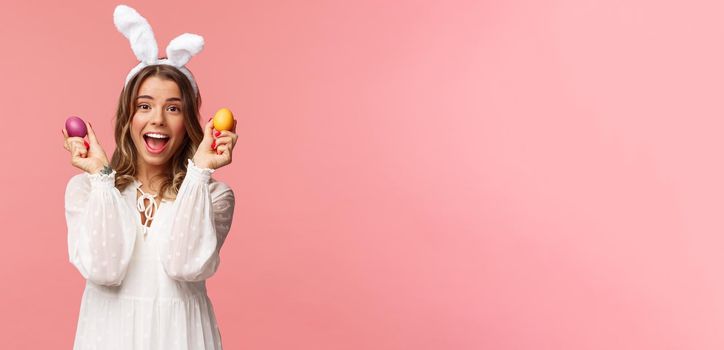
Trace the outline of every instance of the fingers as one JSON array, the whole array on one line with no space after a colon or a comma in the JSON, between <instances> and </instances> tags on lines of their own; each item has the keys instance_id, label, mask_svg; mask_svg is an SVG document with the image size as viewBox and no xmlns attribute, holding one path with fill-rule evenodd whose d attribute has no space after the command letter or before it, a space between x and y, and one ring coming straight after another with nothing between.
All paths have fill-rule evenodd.
<instances>
[{"instance_id":1,"label":"fingers","mask_svg":"<svg viewBox=\"0 0 724 350\"><path fill-rule=\"evenodd\" d=\"M69 151L70 151L70 147L68 141L69 137L65 128L61 129L61 130L64 140L64 148Z\"/></svg>"},{"instance_id":2,"label":"fingers","mask_svg":"<svg viewBox=\"0 0 724 350\"><path fill-rule=\"evenodd\" d=\"M84 145L85 140L79 137L66 137L65 140L64 144L64 148L72 153L73 147L73 145Z\"/></svg>"},{"instance_id":3,"label":"fingers","mask_svg":"<svg viewBox=\"0 0 724 350\"><path fill-rule=\"evenodd\" d=\"M61 131L64 138L64 148L69 151L71 150L69 144L69 140L73 140L74 143L76 141L81 139L86 149L90 148L90 144L82 138L78 137L69 137L64 127ZM93 137L95 140L95 136L93 133Z\"/></svg>"},{"instance_id":4,"label":"fingers","mask_svg":"<svg viewBox=\"0 0 724 350\"><path fill-rule=\"evenodd\" d=\"M63 144L64 148L69 151L70 150L67 141L68 137L66 133L65 128L61 129L61 131L64 140Z\"/></svg>"},{"instance_id":5,"label":"fingers","mask_svg":"<svg viewBox=\"0 0 724 350\"><path fill-rule=\"evenodd\" d=\"M223 154L228 152L230 157L230 153L234 150L233 149L238 138L238 135L230 131L222 131L218 133L215 141L216 151L217 154Z\"/></svg>"},{"instance_id":6,"label":"fingers","mask_svg":"<svg viewBox=\"0 0 724 350\"><path fill-rule=\"evenodd\" d=\"M82 158L86 158L87 156L88 151L82 141L78 140L74 140L69 143L70 151L73 159L78 157ZM76 138L79 139L81 138Z\"/></svg>"},{"instance_id":7,"label":"fingers","mask_svg":"<svg viewBox=\"0 0 724 350\"><path fill-rule=\"evenodd\" d=\"M236 134L231 131L220 131L218 136L216 137L231 136L236 136Z\"/></svg>"},{"instance_id":8,"label":"fingers","mask_svg":"<svg viewBox=\"0 0 724 350\"><path fill-rule=\"evenodd\" d=\"M204 138L213 138L213 121L212 119L208 121L204 127Z\"/></svg>"},{"instance_id":9,"label":"fingers","mask_svg":"<svg viewBox=\"0 0 724 350\"><path fill-rule=\"evenodd\" d=\"M213 128L213 118L210 118L204 126L204 139L201 143L207 145L210 149L201 146L201 152L209 152L215 153L218 157L216 162L221 161L221 166L230 163L231 159L231 153L238 137L234 132L236 125L236 120L234 121L234 125L231 131L218 131Z\"/></svg>"},{"instance_id":10,"label":"fingers","mask_svg":"<svg viewBox=\"0 0 724 350\"><path fill-rule=\"evenodd\" d=\"M218 147L224 144L232 144L232 146L235 142L235 138L232 136L223 136L223 133L221 137L220 135L217 139L216 137L216 146Z\"/></svg>"},{"instance_id":11,"label":"fingers","mask_svg":"<svg viewBox=\"0 0 724 350\"><path fill-rule=\"evenodd\" d=\"M233 145L229 144L225 144L217 146L216 151L217 155L224 155L230 158L233 150Z\"/></svg>"},{"instance_id":12,"label":"fingers","mask_svg":"<svg viewBox=\"0 0 724 350\"><path fill-rule=\"evenodd\" d=\"M98 144L98 142L95 134L90 123L86 121L85 122L87 129L87 135L90 142L90 144Z\"/></svg>"},{"instance_id":13,"label":"fingers","mask_svg":"<svg viewBox=\"0 0 724 350\"><path fill-rule=\"evenodd\" d=\"M218 144L218 140L222 138L229 138L235 144L238 138L238 135L230 131L222 131L216 136L217 140L217 144Z\"/></svg>"},{"instance_id":14,"label":"fingers","mask_svg":"<svg viewBox=\"0 0 724 350\"><path fill-rule=\"evenodd\" d=\"M231 131L235 134L236 133L236 129L237 121L238 120L234 119L234 123Z\"/></svg>"}]
</instances>

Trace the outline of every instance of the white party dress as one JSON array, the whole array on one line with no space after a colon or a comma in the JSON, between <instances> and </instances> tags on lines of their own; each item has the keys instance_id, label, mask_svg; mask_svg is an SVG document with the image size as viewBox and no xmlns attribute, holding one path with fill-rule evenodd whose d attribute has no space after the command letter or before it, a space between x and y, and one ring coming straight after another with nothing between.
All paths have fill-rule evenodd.
<instances>
[{"instance_id":1,"label":"white party dress","mask_svg":"<svg viewBox=\"0 0 724 350\"><path fill-rule=\"evenodd\" d=\"M219 265L219 254L232 222L235 201L233 192L227 185L210 177L214 170L197 168L189 158L187 172L175 200L163 200L156 209L154 200L144 200L152 195L143 192L141 183L137 181L128 185L122 193L114 186L115 171L108 175L83 173L70 178L65 193L65 206L69 259L86 281L81 303L74 345L75 350L149 350L153 349L196 350L222 349L221 338L212 305L207 295L205 281L215 273ZM152 218L147 225L142 224L140 209Z\"/></svg>"}]
</instances>

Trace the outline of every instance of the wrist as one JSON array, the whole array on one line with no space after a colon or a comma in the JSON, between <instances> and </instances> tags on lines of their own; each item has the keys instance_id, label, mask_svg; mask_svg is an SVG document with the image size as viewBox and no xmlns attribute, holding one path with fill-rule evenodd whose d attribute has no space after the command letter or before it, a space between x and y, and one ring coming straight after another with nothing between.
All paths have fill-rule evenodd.
<instances>
[{"instance_id":1,"label":"wrist","mask_svg":"<svg viewBox=\"0 0 724 350\"><path fill-rule=\"evenodd\" d=\"M192 159L193 164L198 168L203 169L211 169L211 165L206 162L205 161L194 158L195 159Z\"/></svg>"},{"instance_id":2,"label":"wrist","mask_svg":"<svg viewBox=\"0 0 724 350\"><path fill-rule=\"evenodd\" d=\"M186 178L192 181L200 181L206 183L208 183L211 177L215 170L207 167L202 167L203 163L200 165L195 163L192 159L188 159L188 163L187 167Z\"/></svg>"},{"instance_id":3,"label":"wrist","mask_svg":"<svg viewBox=\"0 0 724 350\"><path fill-rule=\"evenodd\" d=\"M89 173L92 174L109 175L113 170L110 166L109 164L104 164L93 168Z\"/></svg>"}]
</instances>

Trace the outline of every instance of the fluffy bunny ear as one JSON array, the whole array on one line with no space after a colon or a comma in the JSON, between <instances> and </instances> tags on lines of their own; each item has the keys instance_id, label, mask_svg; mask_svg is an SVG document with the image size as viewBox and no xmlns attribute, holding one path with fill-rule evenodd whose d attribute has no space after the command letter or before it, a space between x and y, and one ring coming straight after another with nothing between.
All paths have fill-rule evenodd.
<instances>
[{"instance_id":1,"label":"fluffy bunny ear","mask_svg":"<svg viewBox=\"0 0 724 350\"><path fill-rule=\"evenodd\" d=\"M204 39L200 35L188 33L185 33L173 39L166 48L167 57L170 64L176 67L181 67L187 64L190 59L201 51L204 45Z\"/></svg>"},{"instance_id":2,"label":"fluffy bunny ear","mask_svg":"<svg viewBox=\"0 0 724 350\"><path fill-rule=\"evenodd\" d=\"M118 5L114 11L114 22L116 27L130 42L132 49L138 60L147 64L152 64L158 60L158 47L151 27L147 20L143 17L134 9L125 5Z\"/></svg>"}]
</instances>

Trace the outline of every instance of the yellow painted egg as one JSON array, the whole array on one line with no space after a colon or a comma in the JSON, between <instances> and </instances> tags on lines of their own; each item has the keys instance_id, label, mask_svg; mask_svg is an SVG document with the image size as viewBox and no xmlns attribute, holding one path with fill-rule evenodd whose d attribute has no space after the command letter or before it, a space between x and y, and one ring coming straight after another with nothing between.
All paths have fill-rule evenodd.
<instances>
[{"instance_id":1,"label":"yellow painted egg","mask_svg":"<svg viewBox=\"0 0 724 350\"><path fill-rule=\"evenodd\" d=\"M220 108L215 114L213 120L214 129L221 131L229 131L233 129L234 123L234 118L232 112L227 108Z\"/></svg>"}]
</instances>

